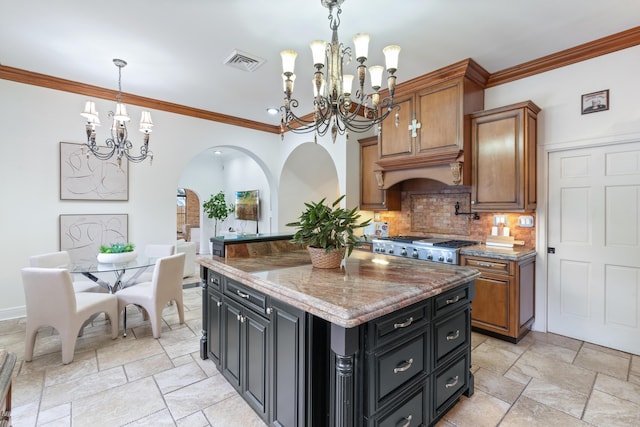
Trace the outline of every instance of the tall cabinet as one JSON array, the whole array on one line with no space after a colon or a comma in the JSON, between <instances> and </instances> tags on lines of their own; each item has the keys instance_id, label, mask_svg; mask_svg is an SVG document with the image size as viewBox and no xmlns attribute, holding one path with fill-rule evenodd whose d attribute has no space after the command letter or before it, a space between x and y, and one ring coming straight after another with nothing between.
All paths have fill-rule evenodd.
<instances>
[{"instance_id":1,"label":"tall cabinet","mask_svg":"<svg viewBox=\"0 0 640 427\"><path fill-rule=\"evenodd\" d=\"M536 207L536 164L537 118L540 108L530 101L475 113L471 117L472 183L471 203L473 211L506 212L523 212L534 211Z\"/></svg>"},{"instance_id":2,"label":"tall cabinet","mask_svg":"<svg viewBox=\"0 0 640 427\"><path fill-rule=\"evenodd\" d=\"M360 148L360 210L400 210L401 206L401 202L400 191L396 189L383 190L378 187L376 176L378 153L378 138L375 136L359 140Z\"/></svg>"}]
</instances>

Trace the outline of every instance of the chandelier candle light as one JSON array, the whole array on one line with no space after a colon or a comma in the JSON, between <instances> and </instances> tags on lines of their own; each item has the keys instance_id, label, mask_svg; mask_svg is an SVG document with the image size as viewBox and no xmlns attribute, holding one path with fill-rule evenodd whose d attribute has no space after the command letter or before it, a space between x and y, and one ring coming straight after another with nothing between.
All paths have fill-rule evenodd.
<instances>
[{"instance_id":1,"label":"chandelier candle light","mask_svg":"<svg viewBox=\"0 0 640 427\"><path fill-rule=\"evenodd\" d=\"M396 113L396 127L398 123L398 105L393 103L400 47L396 45L387 46L383 50L385 56L389 96L380 101L380 91L384 68L378 65L369 67L369 70L373 92L369 95L365 93L364 88L367 67L365 63L368 55L369 34L359 32L353 38L357 63L357 75L359 86L352 98L353 74L343 74L343 66L350 63L352 56L350 47L345 47L339 42L337 30L340 24L341 5L345 0L321 0L322 5L330 10L329 17L332 39L330 43L318 39L310 43L315 70L313 82L314 104L312 121L298 116L291 109L298 107L298 101L292 97L295 78L294 66L297 53L292 50L281 51L283 70L284 105L280 109L282 114L281 123L281 134L283 139L285 130L289 130L295 133L315 132L314 139L319 135L324 136L330 128L332 137L334 143L338 133L342 135L351 131L360 133L367 131L378 125L395 109ZM326 63L326 77L323 72Z\"/></svg>"},{"instance_id":2,"label":"chandelier candle light","mask_svg":"<svg viewBox=\"0 0 640 427\"><path fill-rule=\"evenodd\" d=\"M126 110L126 105L122 103L121 74L122 68L128 65L126 61L119 59L113 59L114 64L118 67L118 91L116 97L116 112L109 111L108 116L112 121L111 132L111 137L105 141L106 146L98 146L96 142L96 127L101 125L98 112L97 113L94 101L87 101L81 115L87 119L86 127L87 141L86 146L91 151L87 153L87 159L92 152L99 160L107 160L116 155L116 160L120 167L123 156L128 160L132 162L140 162L149 157L151 163L153 159L153 153L148 150L149 140L153 124L149 111L143 111L141 117L139 130L144 134L144 142L140 149L140 154L136 155L130 152L134 145L128 140L128 133L126 125L130 118Z\"/></svg>"}]
</instances>

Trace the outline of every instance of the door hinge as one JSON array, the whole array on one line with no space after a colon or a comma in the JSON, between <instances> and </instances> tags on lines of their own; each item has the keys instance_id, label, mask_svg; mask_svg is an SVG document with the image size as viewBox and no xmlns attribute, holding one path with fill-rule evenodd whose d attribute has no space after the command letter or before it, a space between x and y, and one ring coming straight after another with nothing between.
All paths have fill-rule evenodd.
<instances>
[{"instance_id":1,"label":"door hinge","mask_svg":"<svg viewBox=\"0 0 640 427\"><path fill-rule=\"evenodd\" d=\"M547 253L550 254L555 254L555 248L553 247L548 247L547 249Z\"/></svg>"}]
</instances>

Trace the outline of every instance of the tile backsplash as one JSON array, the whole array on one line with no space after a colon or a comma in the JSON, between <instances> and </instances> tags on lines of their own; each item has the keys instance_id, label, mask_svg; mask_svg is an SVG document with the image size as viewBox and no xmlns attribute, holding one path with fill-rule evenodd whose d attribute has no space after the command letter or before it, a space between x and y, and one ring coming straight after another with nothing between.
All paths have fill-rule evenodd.
<instances>
[{"instance_id":1,"label":"tile backsplash","mask_svg":"<svg viewBox=\"0 0 640 427\"><path fill-rule=\"evenodd\" d=\"M478 212L480 220L474 220L471 215L455 215L455 205L457 201L460 205L460 212L471 212L471 196L467 187L448 187L434 192L428 192L402 191L401 211L379 211L380 220L389 222L389 235L410 235L430 237L441 237L484 242L487 236L491 234L491 228L494 224L494 215L504 215L507 221L505 226L510 228L510 235L517 240L523 240L526 247L535 247L536 227L526 228L518 226L518 216L527 215L533 216L535 225L535 214L492 212L488 213Z\"/></svg>"}]
</instances>

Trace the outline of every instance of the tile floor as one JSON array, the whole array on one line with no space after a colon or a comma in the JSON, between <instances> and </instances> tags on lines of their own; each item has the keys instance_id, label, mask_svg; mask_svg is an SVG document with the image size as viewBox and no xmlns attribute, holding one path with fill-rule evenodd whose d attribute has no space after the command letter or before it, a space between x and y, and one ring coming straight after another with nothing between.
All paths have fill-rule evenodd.
<instances>
[{"instance_id":1,"label":"tile floor","mask_svg":"<svg viewBox=\"0 0 640 427\"><path fill-rule=\"evenodd\" d=\"M166 308L162 336L158 341L152 338L149 325L135 308L128 309L128 324L131 328L126 338L110 340L104 320L97 319L78 340L74 362L62 366L59 339L51 329L43 329L38 335L34 360L24 363L24 318L0 322L0 347L19 355L14 376L13 426L196 426L245 427L265 426L217 371L212 362L199 358L199 343L201 324L201 291L199 287L184 289L186 325L179 325L175 307ZM477 427L484 426L640 426L640 357L555 335L531 332L517 345L473 333L472 370L475 374L475 394L470 398L463 397L436 426L440 427L463 426Z\"/></svg>"}]
</instances>

